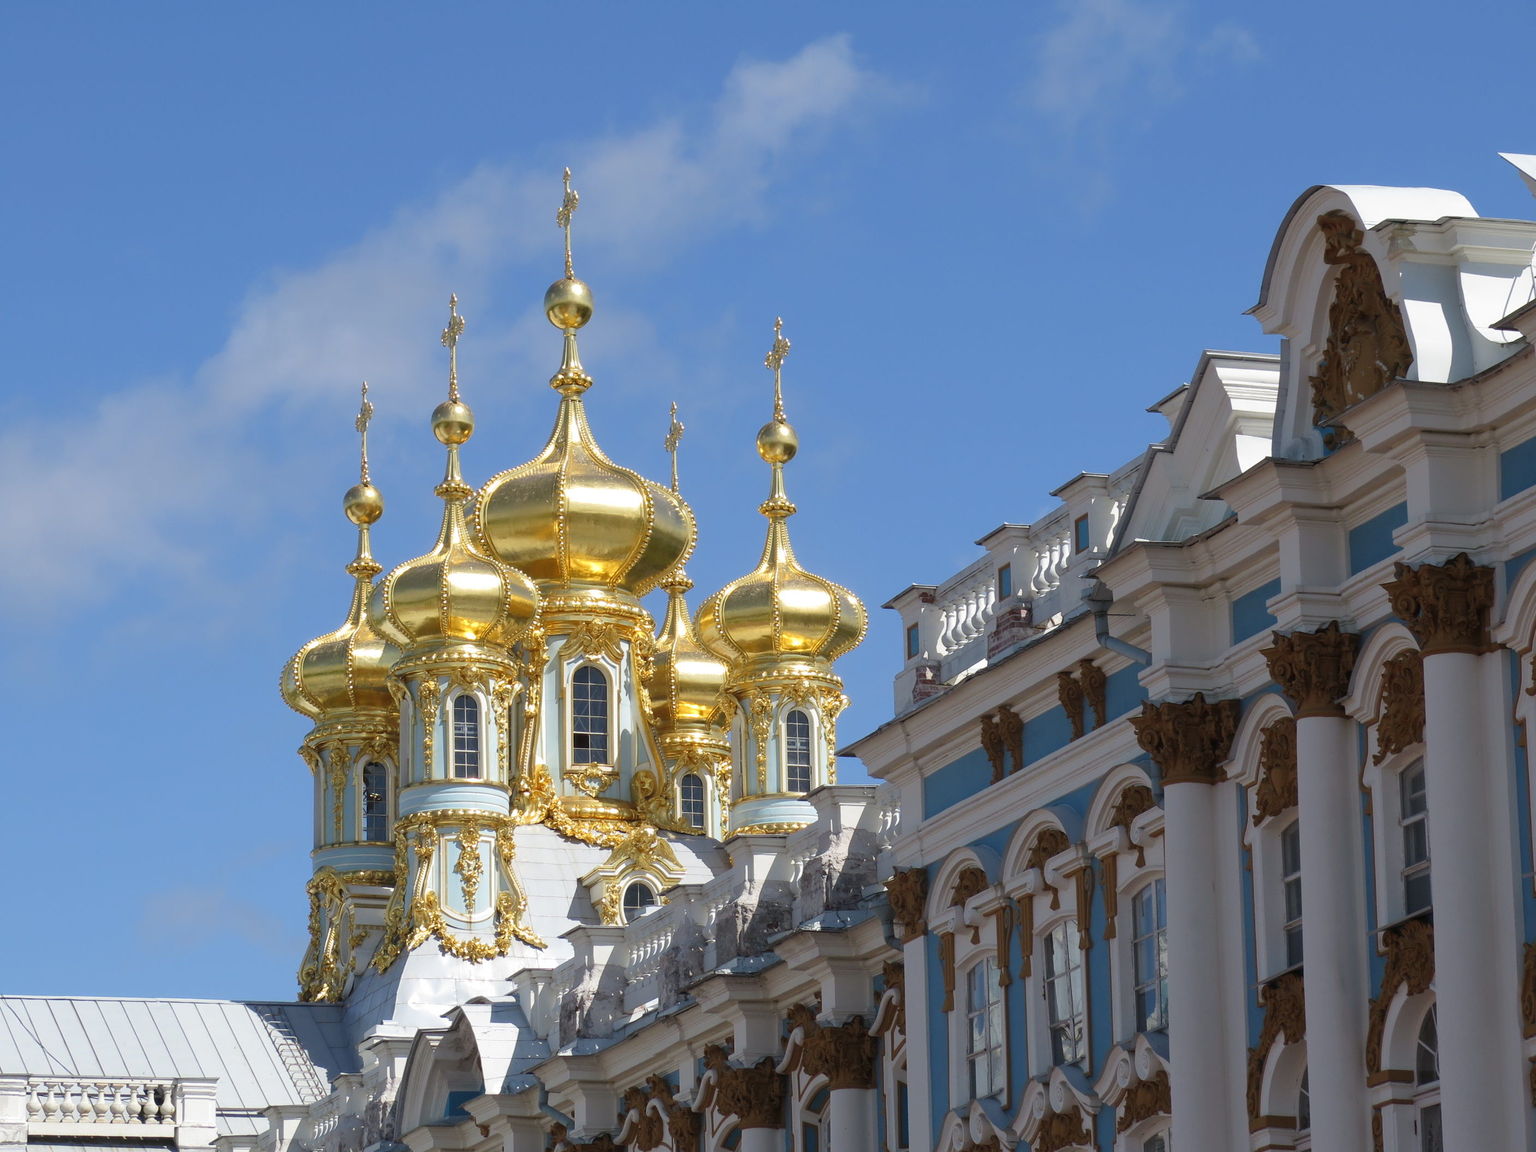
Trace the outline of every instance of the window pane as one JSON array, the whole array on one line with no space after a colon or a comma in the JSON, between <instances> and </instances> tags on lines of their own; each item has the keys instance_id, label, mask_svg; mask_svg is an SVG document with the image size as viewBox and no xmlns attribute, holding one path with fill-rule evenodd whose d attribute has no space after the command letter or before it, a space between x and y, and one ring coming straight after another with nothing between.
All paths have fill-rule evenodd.
<instances>
[{"instance_id":1,"label":"window pane","mask_svg":"<svg viewBox=\"0 0 1536 1152\"><path fill-rule=\"evenodd\" d=\"M572 741L574 762L580 764L610 764L609 753L608 680L602 670L592 665L586 665L576 670L572 682Z\"/></svg>"},{"instance_id":2,"label":"window pane","mask_svg":"<svg viewBox=\"0 0 1536 1152\"><path fill-rule=\"evenodd\" d=\"M701 830L705 828L705 791L702 778L690 772L682 778L679 789L680 793L681 813L684 821L690 827Z\"/></svg>"},{"instance_id":3,"label":"window pane","mask_svg":"<svg viewBox=\"0 0 1536 1152\"><path fill-rule=\"evenodd\" d=\"M788 713L785 723L786 769L786 788L792 792L808 792L811 787L811 729L808 717L803 711L795 710Z\"/></svg>"},{"instance_id":4,"label":"window pane","mask_svg":"<svg viewBox=\"0 0 1536 1152\"><path fill-rule=\"evenodd\" d=\"M479 756L480 752L480 714L478 701L472 696L461 695L455 698L453 708L453 741L452 764L453 775L458 778L471 778L480 776Z\"/></svg>"},{"instance_id":5,"label":"window pane","mask_svg":"<svg viewBox=\"0 0 1536 1152\"><path fill-rule=\"evenodd\" d=\"M368 841L382 841L387 839L387 772L384 764L370 761L363 769L363 819L362 838Z\"/></svg>"}]
</instances>

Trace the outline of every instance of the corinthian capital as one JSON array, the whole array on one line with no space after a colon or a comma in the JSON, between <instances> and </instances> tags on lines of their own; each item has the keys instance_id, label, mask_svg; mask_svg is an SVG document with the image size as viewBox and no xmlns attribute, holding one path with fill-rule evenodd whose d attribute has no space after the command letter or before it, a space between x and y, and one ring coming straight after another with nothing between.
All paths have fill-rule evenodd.
<instances>
[{"instance_id":1,"label":"corinthian capital","mask_svg":"<svg viewBox=\"0 0 1536 1152\"><path fill-rule=\"evenodd\" d=\"M1207 701L1201 692L1188 701L1156 703L1144 702L1142 713L1131 721L1141 747L1158 764L1165 784L1193 782L1214 783L1220 779L1219 767L1229 756L1238 721L1240 701L1230 699Z\"/></svg>"},{"instance_id":2,"label":"corinthian capital","mask_svg":"<svg viewBox=\"0 0 1536 1152\"><path fill-rule=\"evenodd\" d=\"M1401 563L1395 565L1396 578L1385 585L1394 613L1404 620L1425 656L1443 653L1484 653L1492 647L1489 631L1490 614L1494 599L1493 569L1474 563L1464 551L1443 564L1424 564L1415 569Z\"/></svg>"},{"instance_id":3,"label":"corinthian capital","mask_svg":"<svg viewBox=\"0 0 1536 1152\"><path fill-rule=\"evenodd\" d=\"M1354 633L1342 631L1337 621L1316 632L1272 633L1273 646L1262 651L1267 661L1270 675L1295 707L1298 718L1324 716L1341 718L1344 714L1341 701L1347 694L1359 647L1359 636Z\"/></svg>"}]
</instances>

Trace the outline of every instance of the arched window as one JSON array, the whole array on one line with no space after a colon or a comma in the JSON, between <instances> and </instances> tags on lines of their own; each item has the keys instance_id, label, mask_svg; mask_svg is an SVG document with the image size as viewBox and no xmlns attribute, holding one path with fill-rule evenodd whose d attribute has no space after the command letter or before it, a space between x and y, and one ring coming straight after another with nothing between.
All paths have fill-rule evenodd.
<instances>
[{"instance_id":1,"label":"arched window","mask_svg":"<svg viewBox=\"0 0 1536 1152\"><path fill-rule=\"evenodd\" d=\"M969 969L966 976L967 1050L969 1092L972 1099L982 1099L1000 1094L1006 1088L1005 1027L1002 990L998 984L996 966L991 958L984 958Z\"/></svg>"},{"instance_id":2,"label":"arched window","mask_svg":"<svg viewBox=\"0 0 1536 1152\"><path fill-rule=\"evenodd\" d=\"M387 839L387 770L384 764L375 761L365 764L362 775L362 839L366 841L379 842Z\"/></svg>"},{"instance_id":3,"label":"arched window","mask_svg":"<svg viewBox=\"0 0 1536 1152\"><path fill-rule=\"evenodd\" d=\"M1082 1062L1087 1054L1087 1036L1083 960L1078 927L1075 921L1066 920L1055 926L1045 937L1045 989L1050 1040L1050 1058L1053 1065Z\"/></svg>"},{"instance_id":4,"label":"arched window","mask_svg":"<svg viewBox=\"0 0 1536 1152\"><path fill-rule=\"evenodd\" d=\"M789 712L785 718L786 790L792 792L808 792L811 787L812 764L811 747L811 726L807 714L797 709Z\"/></svg>"},{"instance_id":5,"label":"arched window","mask_svg":"<svg viewBox=\"0 0 1536 1152\"><path fill-rule=\"evenodd\" d=\"M1445 1146L1442 1125L1439 1088L1437 1013L1435 1005L1431 1005L1421 1026L1417 1041L1415 1065L1415 1108L1420 1152L1443 1152Z\"/></svg>"},{"instance_id":6,"label":"arched window","mask_svg":"<svg viewBox=\"0 0 1536 1152\"><path fill-rule=\"evenodd\" d=\"M705 827L705 790L703 780L696 773L688 773L682 777L679 785L681 814L684 821L688 826L702 831Z\"/></svg>"},{"instance_id":7,"label":"arched window","mask_svg":"<svg viewBox=\"0 0 1536 1152\"><path fill-rule=\"evenodd\" d=\"M1404 769L1399 776L1400 805L1399 820L1402 839L1402 878L1405 914L1411 915L1428 909L1431 903L1430 850L1425 769L1423 762L1418 761Z\"/></svg>"},{"instance_id":8,"label":"arched window","mask_svg":"<svg viewBox=\"0 0 1536 1152\"><path fill-rule=\"evenodd\" d=\"M453 708L453 744L452 765L454 778L477 778L480 774L480 710L478 701L472 695L462 694L455 698Z\"/></svg>"},{"instance_id":9,"label":"arched window","mask_svg":"<svg viewBox=\"0 0 1536 1152\"><path fill-rule=\"evenodd\" d=\"M593 665L584 665L575 671L572 681L572 732L573 762L579 764L611 764L609 749L609 697L607 677L601 669Z\"/></svg>"},{"instance_id":10,"label":"arched window","mask_svg":"<svg viewBox=\"0 0 1536 1152\"><path fill-rule=\"evenodd\" d=\"M1133 960L1135 991L1136 1028L1148 1032L1167 1028L1167 928L1165 882L1160 877L1138 891L1132 901L1133 941Z\"/></svg>"},{"instance_id":11,"label":"arched window","mask_svg":"<svg viewBox=\"0 0 1536 1152\"><path fill-rule=\"evenodd\" d=\"M625 922L630 922L656 905L656 896L650 886L641 882L632 882L625 889L622 905Z\"/></svg>"}]
</instances>

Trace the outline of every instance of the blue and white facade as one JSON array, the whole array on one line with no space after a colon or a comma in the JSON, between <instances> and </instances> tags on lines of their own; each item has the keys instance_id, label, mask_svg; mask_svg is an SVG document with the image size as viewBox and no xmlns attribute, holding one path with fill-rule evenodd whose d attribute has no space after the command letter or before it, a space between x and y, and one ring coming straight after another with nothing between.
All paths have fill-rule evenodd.
<instances>
[{"instance_id":1,"label":"blue and white facade","mask_svg":"<svg viewBox=\"0 0 1536 1152\"><path fill-rule=\"evenodd\" d=\"M680 557L659 584L670 596L662 634L624 597L595 598L505 647L487 630L475 652L423 642L420 625L370 633L365 532L349 626L307 646L316 728L306 747L316 779L315 935L302 1004L17 1000L32 1039L0 1030L0 1144L281 1152L1233 1152L1471 1152L1536 1148L1536 812L1527 743L1536 708L1536 223L1485 219L1452 191L1329 186L1308 189L1280 224L1252 315L1282 342L1279 356L1204 351L1185 386L1156 402L1168 435L1122 466L1069 479L1048 516L988 532L976 561L938 584L911 584L887 604L901 619L892 719L848 746L877 783L837 784L833 722L844 704L830 661L863 633L856 597L796 567L784 533L786 436L770 424L758 449L774 469L765 560L689 620ZM825 609L810 658L766 603L814 580ZM491 562L445 529L431 577L456 596L451 567ZM558 603L564 584L532 567L540 604ZM361 652L380 670L367 685L349 679Z\"/></svg>"}]
</instances>

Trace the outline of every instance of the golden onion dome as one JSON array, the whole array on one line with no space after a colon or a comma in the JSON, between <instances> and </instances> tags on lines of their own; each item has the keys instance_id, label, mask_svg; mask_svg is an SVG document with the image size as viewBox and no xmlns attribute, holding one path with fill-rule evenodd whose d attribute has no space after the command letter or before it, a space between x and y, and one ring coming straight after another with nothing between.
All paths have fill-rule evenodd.
<instances>
[{"instance_id":1,"label":"golden onion dome","mask_svg":"<svg viewBox=\"0 0 1536 1152\"><path fill-rule=\"evenodd\" d=\"M848 589L802 568L795 557L786 520L797 511L784 490L783 467L798 451L798 437L784 415L779 371L790 346L777 322L774 348L765 361L775 374L775 406L773 419L757 433L757 450L772 469L771 495L758 509L770 521L759 566L709 597L699 609L697 624L699 638L712 652L734 664L766 657L793 657L833 661L861 642L867 626L867 613L862 601Z\"/></svg>"},{"instance_id":2,"label":"golden onion dome","mask_svg":"<svg viewBox=\"0 0 1536 1152\"><path fill-rule=\"evenodd\" d=\"M684 595L693 583L680 570L662 583L669 596L667 612L656 646L646 684L660 732L664 734L683 728L708 726L729 672L727 665L702 646L695 635Z\"/></svg>"},{"instance_id":3,"label":"golden onion dome","mask_svg":"<svg viewBox=\"0 0 1536 1152\"><path fill-rule=\"evenodd\" d=\"M456 341L464 322L456 313L456 296L444 341L450 348L450 397L432 413L433 435L448 448L445 478L434 491L445 502L440 536L431 552L398 565L384 577L369 607L369 619L380 631L407 648L433 643L476 642L512 644L523 632L538 611L538 591L526 575L486 554L472 539L466 524L464 506L474 491L462 479L458 450L473 434L473 414L458 396L456 369Z\"/></svg>"},{"instance_id":4,"label":"golden onion dome","mask_svg":"<svg viewBox=\"0 0 1536 1152\"><path fill-rule=\"evenodd\" d=\"M695 521L690 507L673 491L611 461L599 447L588 425L582 395L593 382L581 366L574 332L590 315L590 295L581 282L568 278L553 285L545 300L548 317L564 331L565 350L561 369L550 382L562 395L553 430L545 447L532 461L494 476L481 489L476 518L479 539L489 554L527 573L542 586L598 586L642 596L689 557L695 538Z\"/></svg>"},{"instance_id":5,"label":"golden onion dome","mask_svg":"<svg viewBox=\"0 0 1536 1152\"><path fill-rule=\"evenodd\" d=\"M390 670L401 654L397 646L377 632L366 618L367 603L380 567L370 555L369 528L383 515L383 497L369 480L366 450L366 427L373 411L365 386L357 427L363 439L361 479L344 497L344 513L358 529L358 553L345 570L355 578L352 602L345 622L338 628L306 643L285 665L281 686L285 701L298 712L315 719L343 710L374 709L388 711L395 707L386 683Z\"/></svg>"}]
</instances>

